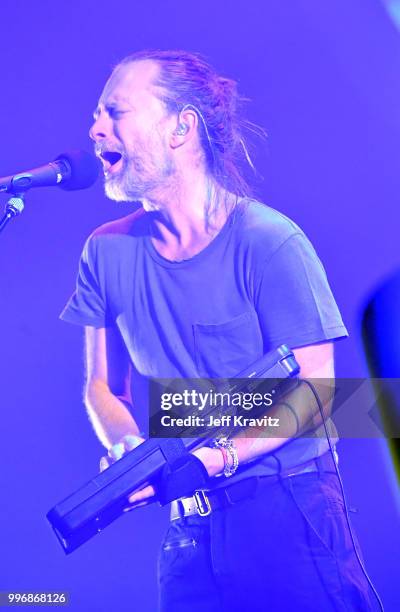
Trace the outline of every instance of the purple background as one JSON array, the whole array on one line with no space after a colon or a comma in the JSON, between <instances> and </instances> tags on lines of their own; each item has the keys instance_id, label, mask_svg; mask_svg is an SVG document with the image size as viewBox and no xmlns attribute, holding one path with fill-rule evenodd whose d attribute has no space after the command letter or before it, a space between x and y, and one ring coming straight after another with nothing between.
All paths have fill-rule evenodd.
<instances>
[{"instance_id":1,"label":"purple background","mask_svg":"<svg viewBox=\"0 0 400 612\"><path fill-rule=\"evenodd\" d=\"M91 148L87 134L98 96L113 64L130 52L146 47L183 48L204 53L222 74L238 79L241 91L253 101L248 106L248 117L266 128L269 139L254 150L255 163L264 178L258 189L261 199L292 217L305 229L322 258L351 337L337 346L337 374L343 376L367 375L359 331L362 304L378 282L398 266L400 167L400 35L379 0L319 0L211 2L132 2L28 2L4 0L1 4L1 141L0 174L5 175L44 163L68 148ZM1 280L0 284L1 350L0 590L65 590L71 592L71 611L156 611L156 559L159 541L168 521L166 510L154 506L128 514L69 557L65 557L44 517L49 508L95 475L102 448L93 435L82 404L82 330L58 321L58 315L74 286L78 258L86 236L100 223L129 213L132 206L107 201L100 182L88 192L67 193L54 188L29 192L25 213L0 235ZM384 441L345 441L341 443L341 466L350 505L360 509L353 521L361 542L366 564L389 612L400 608L397 560L400 544L396 482Z\"/></svg>"}]
</instances>

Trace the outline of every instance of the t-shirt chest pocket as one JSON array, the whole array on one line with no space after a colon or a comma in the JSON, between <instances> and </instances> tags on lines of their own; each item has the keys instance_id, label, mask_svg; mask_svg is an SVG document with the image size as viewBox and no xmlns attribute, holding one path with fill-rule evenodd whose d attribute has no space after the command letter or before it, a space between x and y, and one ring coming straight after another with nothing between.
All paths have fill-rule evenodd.
<instances>
[{"instance_id":1,"label":"t-shirt chest pocket","mask_svg":"<svg viewBox=\"0 0 400 612\"><path fill-rule=\"evenodd\" d=\"M222 323L208 324L202 324L198 323L193 325L196 364L199 376L204 377L232 377L263 355L263 341L257 315L253 309Z\"/></svg>"}]
</instances>

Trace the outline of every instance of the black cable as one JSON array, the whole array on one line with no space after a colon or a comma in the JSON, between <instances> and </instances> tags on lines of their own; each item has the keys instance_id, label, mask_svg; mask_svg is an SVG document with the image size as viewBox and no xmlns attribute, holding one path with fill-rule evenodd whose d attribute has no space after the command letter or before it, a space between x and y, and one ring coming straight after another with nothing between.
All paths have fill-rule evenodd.
<instances>
[{"instance_id":1,"label":"black cable","mask_svg":"<svg viewBox=\"0 0 400 612\"><path fill-rule=\"evenodd\" d=\"M364 575L375 596L381 611L384 612L383 604L370 578L358 553L354 537L350 520L346 498L343 484L336 460L335 456L335 452L333 448L329 433L327 428L322 404L317 391L312 383L305 379L301 379L304 383L308 385L312 392L318 405L330 451L338 478L340 486L344 507L346 520L349 530L354 551L359 564Z\"/></svg>"}]
</instances>

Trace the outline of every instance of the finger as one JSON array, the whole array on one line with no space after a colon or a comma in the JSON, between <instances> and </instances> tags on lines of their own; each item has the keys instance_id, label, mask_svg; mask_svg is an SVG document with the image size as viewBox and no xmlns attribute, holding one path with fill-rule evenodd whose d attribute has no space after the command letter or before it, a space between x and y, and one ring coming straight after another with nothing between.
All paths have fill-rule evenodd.
<instances>
[{"instance_id":1,"label":"finger","mask_svg":"<svg viewBox=\"0 0 400 612\"><path fill-rule=\"evenodd\" d=\"M139 436L133 435L127 435L123 437L125 447L128 451L132 450L141 444L144 440L144 439Z\"/></svg>"},{"instance_id":2,"label":"finger","mask_svg":"<svg viewBox=\"0 0 400 612\"><path fill-rule=\"evenodd\" d=\"M155 492L154 487L150 485L138 491L129 496L128 500L131 504L135 504L142 501L155 496Z\"/></svg>"},{"instance_id":3,"label":"finger","mask_svg":"<svg viewBox=\"0 0 400 612\"><path fill-rule=\"evenodd\" d=\"M125 448L123 443L117 443L110 447L110 448L108 452L109 457L116 461L120 459L124 454L125 452Z\"/></svg>"},{"instance_id":4,"label":"finger","mask_svg":"<svg viewBox=\"0 0 400 612\"><path fill-rule=\"evenodd\" d=\"M154 496L155 492L154 487L150 485L130 495L128 499L130 503L136 503Z\"/></svg>"},{"instance_id":5,"label":"finger","mask_svg":"<svg viewBox=\"0 0 400 612\"><path fill-rule=\"evenodd\" d=\"M104 457L101 457L99 466L100 470L100 472L102 472L108 468L111 464L111 462L106 456L102 456Z\"/></svg>"}]
</instances>

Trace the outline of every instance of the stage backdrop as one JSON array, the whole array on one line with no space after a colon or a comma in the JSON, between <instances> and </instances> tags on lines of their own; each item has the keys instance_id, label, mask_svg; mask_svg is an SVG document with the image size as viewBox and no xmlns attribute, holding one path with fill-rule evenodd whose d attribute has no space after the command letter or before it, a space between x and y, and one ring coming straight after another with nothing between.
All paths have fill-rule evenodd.
<instances>
[{"instance_id":1,"label":"stage backdrop","mask_svg":"<svg viewBox=\"0 0 400 612\"><path fill-rule=\"evenodd\" d=\"M47 162L68 148L92 148L87 135L98 96L113 65L125 55L143 48L181 48L204 53L222 74L238 79L240 89L249 99L247 117L266 128L267 142L255 144L254 159L260 174L257 189L260 199L290 216L306 230L323 261L351 337L336 346L338 376L365 376L367 372L360 339L361 306L376 284L400 265L398 253L400 184L400 35L379 0L239 1L231 2L204 0L195 3L121 0L117 3L86 0L66 2L2 0L0 52L1 63L0 176ZM85 238L97 225L131 212L131 206L106 200L100 183L86 192L69 193L53 188L33 191L27 195L26 211L0 235L1 419L0 591L70 591L72 611L155 612L157 603L156 564L158 545L168 520L165 509L153 507L128 514L69 557L65 557L44 517L49 508L96 474L102 449L93 434L81 401L83 377L82 330L58 321L58 316L73 289L79 255ZM340 462L350 505L359 509L353 518L367 566L389 612L399 609L397 557L400 548L397 493L392 469L384 441L346 440L339 445Z\"/></svg>"}]
</instances>

